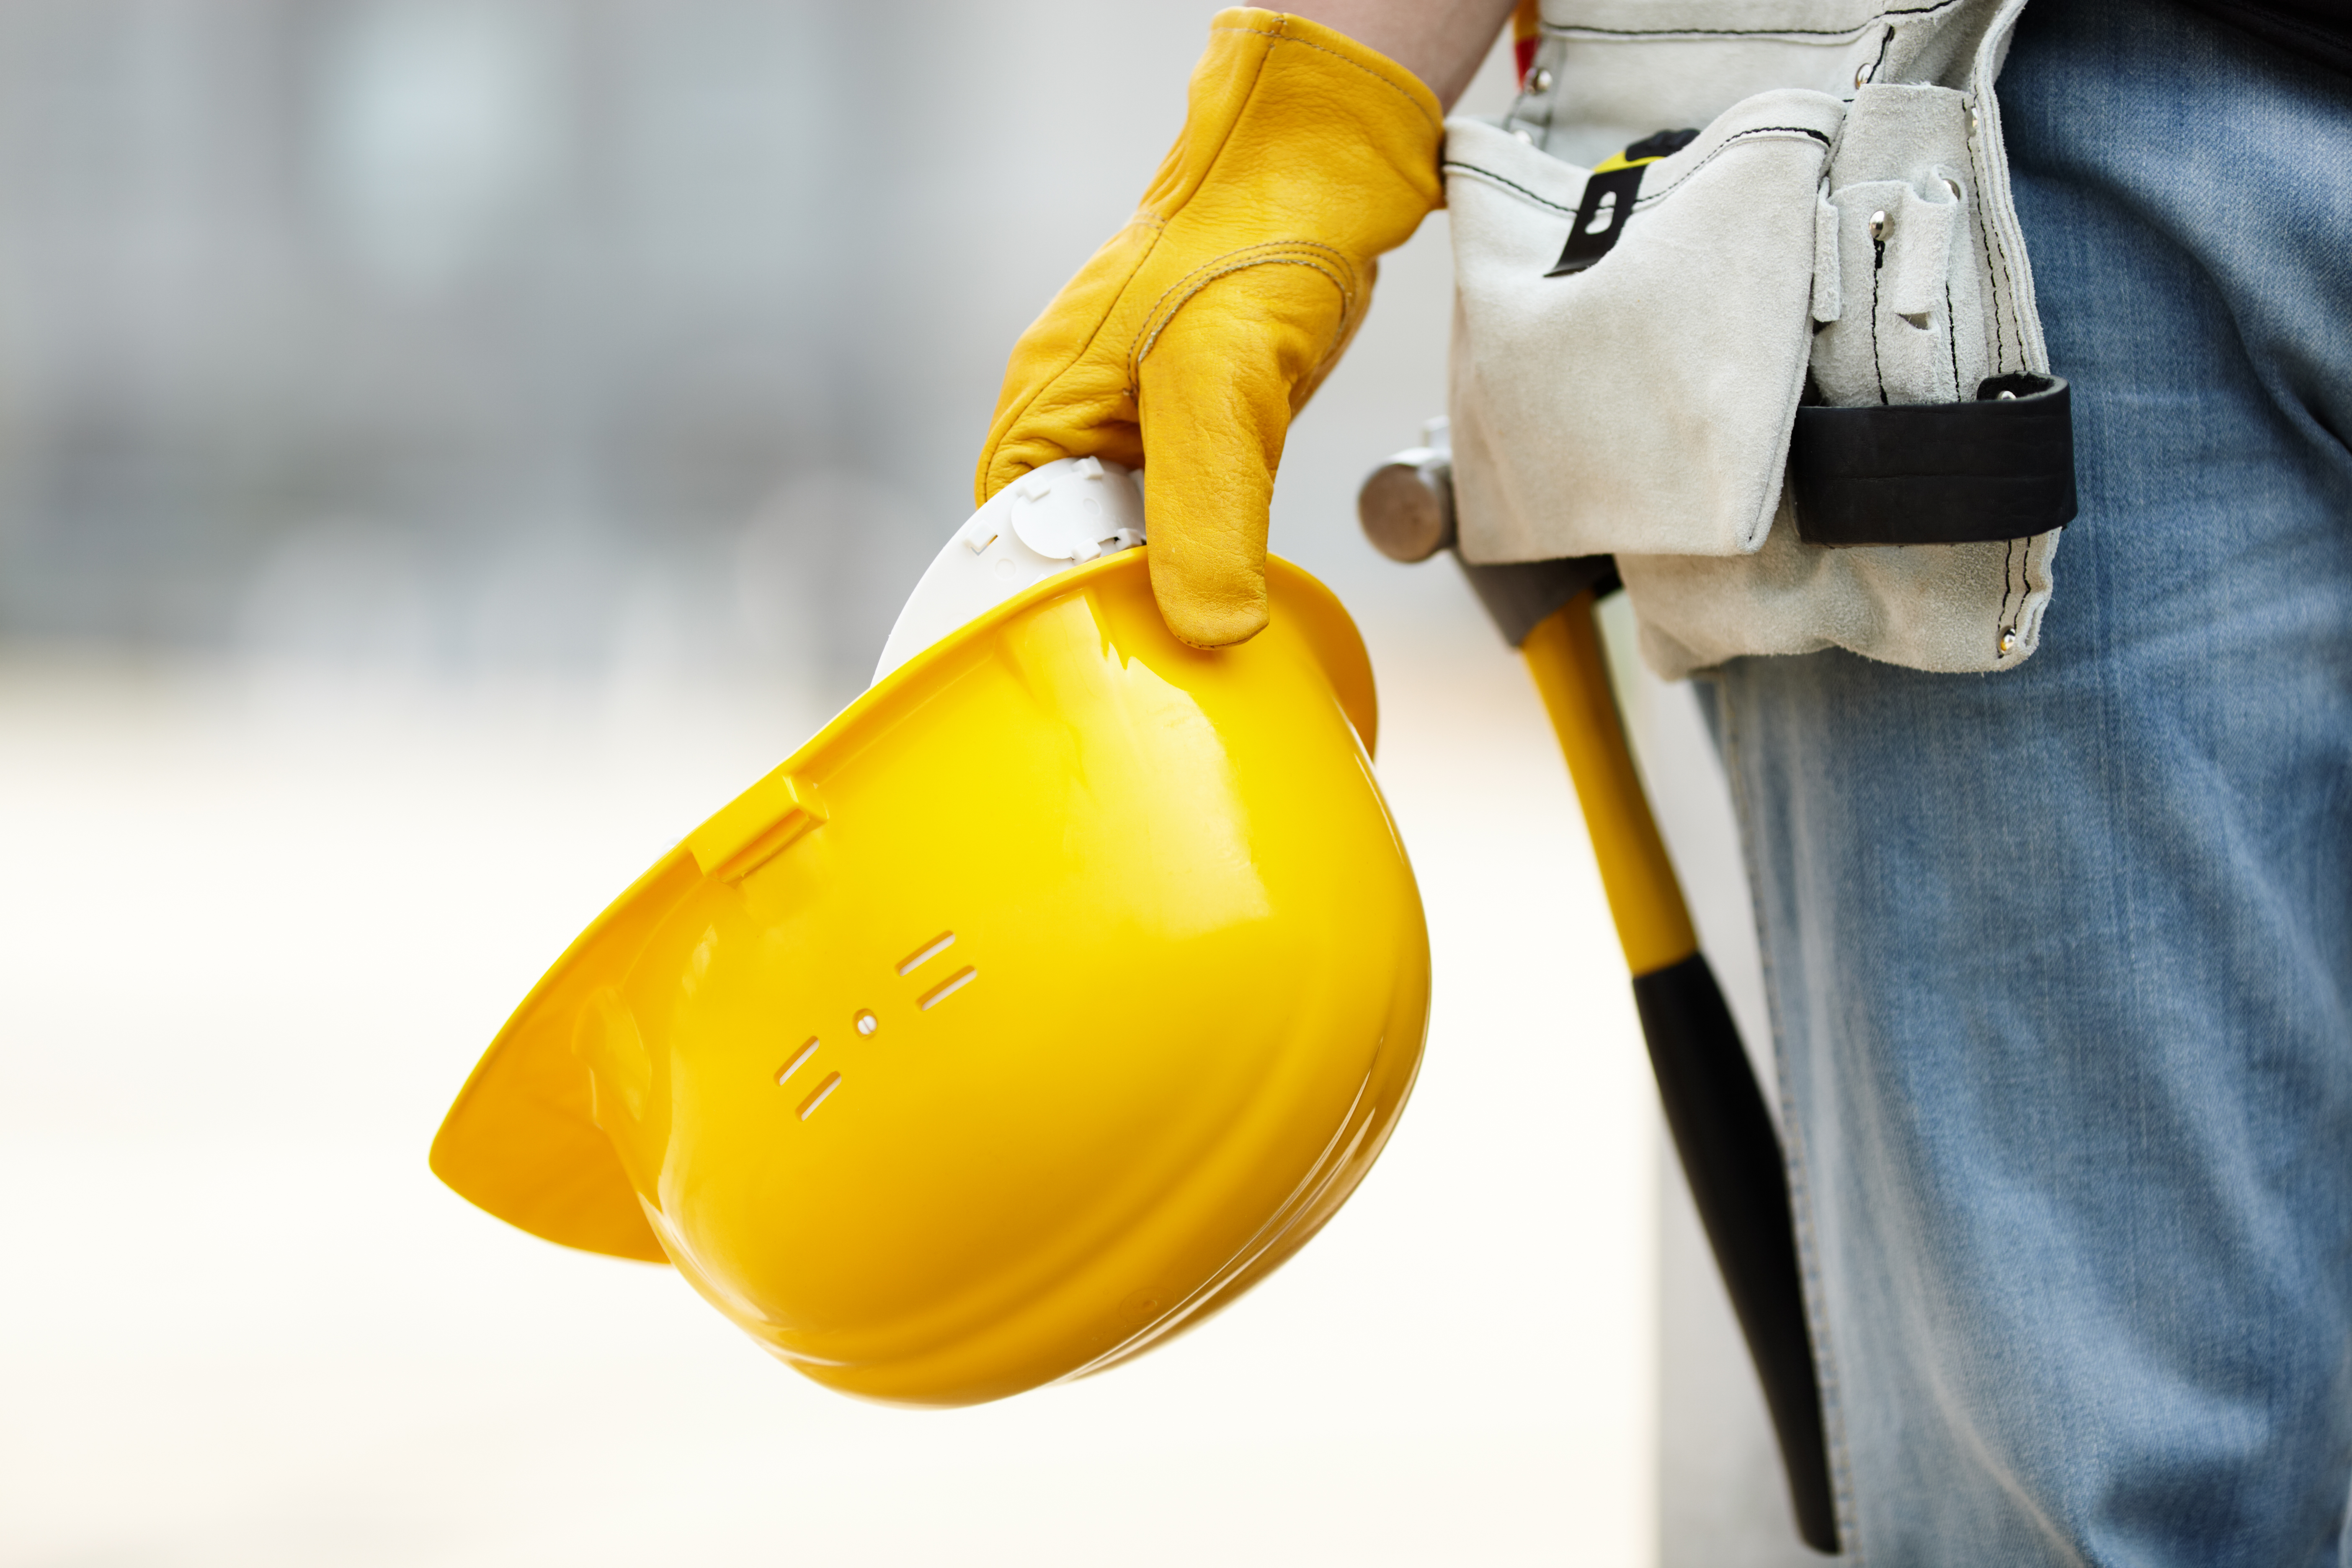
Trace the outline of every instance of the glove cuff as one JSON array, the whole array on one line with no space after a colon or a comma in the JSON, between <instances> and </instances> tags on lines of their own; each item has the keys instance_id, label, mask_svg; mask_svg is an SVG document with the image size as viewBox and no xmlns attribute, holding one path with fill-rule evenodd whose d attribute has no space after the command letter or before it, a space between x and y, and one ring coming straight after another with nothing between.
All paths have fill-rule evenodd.
<instances>
[{"instance_id":1,"label":"glove cuff","mask_svg":"<svg viewBox=\"0 0 2352 1568\"><path fill-rule=\"evenodd\" d=\"M1232 7L1212 18L1207 46L1191 79L1185 128L1142 201L1139 216L1160 224L1171 219L1208 181L1231 141L1260 142L1269 115L1281 128L1280 141L1320 143L1287 150L1326 165L1334 183L1405 186L1413 222L1444 204L1440 163L1444 111L1434 94L1410 70L1335 29L1295 16L1255 7ZM1374 254L1407 237L1412 224L1402 232L1371 246Z\"/></svg>"},{"instance_id":2,"label":"glove cuff","mask_svg":"<svg viewBox=\"0 0 2352 1568\"><path fill-rule=\"evenodd\" d=\"M1352 334L1369 300L1376 257L1403 242L1442 201L1442 110L1434 95L1412 72L1331 28L1275 11L1236 7L1217 14L1190 85L1186 122L1132 221L1086 266L1016 344L974 482L981 502L1022 472L1058 457L1098 455L1136 468L1144 458L1139 405L1140 365L1165 327L1208 291L1242 293L1264 309L1248 323L1227 323L1234 338L1206 354L1242 353L1282 373L1254 427L1268 486L1284 425ZM1300 276L1328 279L1328 289L1296 298Z\"/></svg>"},{"instance_id":3,"label":"glove cuff","mask_svg":"<svg viewBox=\"0 0 2352 1568\"><path fill-rule=\"evenodd\" d=\"M1412 71L1381 53L1329 26L1298 16L1255 7L1225 8L1211 19L1212 50L1217 35L1228 32L1253 34L1274 41L1299 45L1331 58L1334 62L1365 72L1402 97L1430 129L1433 138L1441 137L1444 110L1433 92Z\"/></svg>"}]
</instances>

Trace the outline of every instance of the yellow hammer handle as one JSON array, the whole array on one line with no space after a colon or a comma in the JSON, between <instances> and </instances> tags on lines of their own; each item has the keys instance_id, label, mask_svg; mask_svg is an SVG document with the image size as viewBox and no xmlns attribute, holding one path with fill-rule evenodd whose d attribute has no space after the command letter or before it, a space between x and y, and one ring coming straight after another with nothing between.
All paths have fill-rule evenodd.
<instances>
[{"instance_id":1,"label":"yellow hammer handle","mask_svg":"<svg viewBox=\"0 0 2352 1568\"><path fill-rule=\"evenodd\" d=\"M1697 942L1685 903L1631 756L1592 611L1595 596L1588 590L1538 625L1521 647L1569 766L1624 954L1633 975L1648 974L1679 962L1697 952Z\"/></svg>"}]
</instances>

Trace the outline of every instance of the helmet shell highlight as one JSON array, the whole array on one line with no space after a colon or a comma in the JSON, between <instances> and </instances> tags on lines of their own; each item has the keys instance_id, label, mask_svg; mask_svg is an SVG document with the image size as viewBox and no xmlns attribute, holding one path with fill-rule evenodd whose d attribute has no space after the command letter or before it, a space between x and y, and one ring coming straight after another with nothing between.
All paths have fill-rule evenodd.
<instances>
[{"instance_id":1,"label":"helmet shell highlight","mask_svg":"<svg viewBox=\"0 0 2352 1568\"><path fill-rule=\"evenodd\" d=\"M1124 1360L1231 1300L1311 1237L1359 1183L1391 1131L1418 1067L1430 999L1427 936L1412 875L1368 763L1375 721L1370 668L1352 624L1327 589L1285 562L1269 563L1274 623L1247 645L1203 652L1166 632L1138 549L1062 574L979 617L900 667L639 879L561 958L493 1041L435 1141L434 1170L494 1215L565 1246L674 1263L704 1296L773 1353L827 1386L895 1403L963 1404L999 1397Z\"/></svg>"}]
</instances>

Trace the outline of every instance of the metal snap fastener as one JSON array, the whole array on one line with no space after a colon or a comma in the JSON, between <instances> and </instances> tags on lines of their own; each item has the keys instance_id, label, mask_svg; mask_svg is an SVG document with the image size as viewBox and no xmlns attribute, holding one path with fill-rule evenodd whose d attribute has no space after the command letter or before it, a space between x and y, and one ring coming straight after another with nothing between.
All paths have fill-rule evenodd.
<instances>
[{"instance_id":1,"label":"metal snap fastener","mask_svg":"<svg viewBox=\"0 0 2352 1568\"><path fill-rule=\"evenodd\" d=\"M1883 240L1889 226L1888 215L1882 209L1872 212L1868 224L1869 236L1874 241Z\"/></svg>"},{"instance_id":2,"label":"metal snap fastener","mask_svg":"<svg viewBox=\"0 0 2352 1568\"><path fill-rule=\"evenodd\" d=\"M1853 78L1853 85L1857 89L1865 84L1868 77L1869 64L1865 62L1857 66Z\"/></svg>"},{"instance_id":3,"label":"metal snap fastener","mask_svg":"<svg viewBox=\"0 0 2352 1568\"><path fill-rule=\"evenodd\" d=\"M1534 138L1530 132L1524 129L1517 129L1513 132L1513 135L1523 143L1533 145Z\"/></svg>"},{"instance_id":4,"label":"metal snap fastener","mask_svg":"<svg viewBox=\"0 0 2352 1568\"><path fill-rule=\"evenodd\" d=\"M2016 631L2011 628L2003 628L1999 637L1997 645L1998 652L2004 657L2013 651L2018 645L2019 640Z\"/></svg>"},{"instance_id":5,"label":"metal snap fastener","mask_svg":"<svg viewBox=\"0 0 2352 1568\"><path fill-rule=\"evenodd\" d=\"M1530 75L1526 85L1526 90L1531 93L1544 93L1549 90L1554 81L1553 74L1549 68L1538 67Z\"/></svg>"}]
</instances>

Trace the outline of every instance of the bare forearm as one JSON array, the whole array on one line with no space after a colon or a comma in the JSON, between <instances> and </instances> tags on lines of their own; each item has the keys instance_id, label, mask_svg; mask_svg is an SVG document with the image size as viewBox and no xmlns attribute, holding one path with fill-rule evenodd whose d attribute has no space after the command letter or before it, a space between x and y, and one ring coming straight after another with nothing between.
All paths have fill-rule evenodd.
<instances>
[{"instance_id":1,"label":"bare forearm","mask_svg":"<svg viewBox=\"0 0 2352 1568\"><path fill-rule=\"evenodd\" d=\"M1449 110L1471 80L1513 8L1513 0L1307 0L1283 7L1298 16L1333 28L1398 62L1419 77Z\"/></svg>"}]
</instances>

